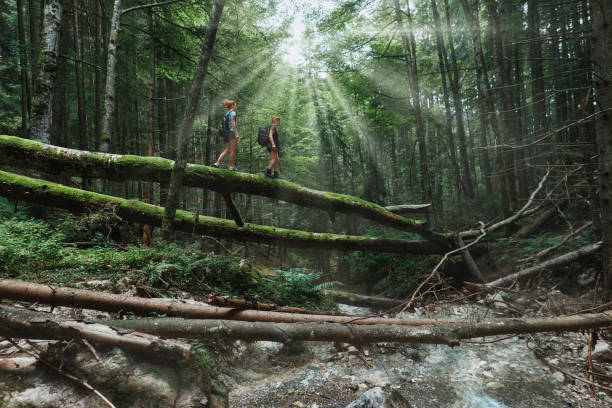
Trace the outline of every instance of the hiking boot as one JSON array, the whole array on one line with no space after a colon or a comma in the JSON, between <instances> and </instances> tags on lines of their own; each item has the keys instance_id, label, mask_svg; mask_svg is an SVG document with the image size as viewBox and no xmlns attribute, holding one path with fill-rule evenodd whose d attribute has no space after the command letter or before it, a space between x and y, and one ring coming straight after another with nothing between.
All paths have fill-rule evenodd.
<instances>
[{"instance_id":1,"label":"hiking boot","mask_svg":"<svg viewBox=\"0 0 612 408\"><path fill-rule=\"evenodd\" d=\"M281 178L279 174L279 172L274 172L273 178Z\"/></svg>"},{"instance_id":2,"label":"hiking boot","mask_svg":"<svg viewBox=\"0 0 612 408\"><path fill-rule=\"evenodd\" d=\"M271 169L267 169L265 172L265 177L273 178L274 177L272 173Z\"/></svg>"},{"instance_id":3,"label":"hiking boot","mask_svg":"<svg viewBox=\"0 0 612 408\"><path fill-rule=\"evenodd\" d=\"M217 168L220 168L220 165L218 163L214 163L210 166Z\"/></svg>"}]
</instances>

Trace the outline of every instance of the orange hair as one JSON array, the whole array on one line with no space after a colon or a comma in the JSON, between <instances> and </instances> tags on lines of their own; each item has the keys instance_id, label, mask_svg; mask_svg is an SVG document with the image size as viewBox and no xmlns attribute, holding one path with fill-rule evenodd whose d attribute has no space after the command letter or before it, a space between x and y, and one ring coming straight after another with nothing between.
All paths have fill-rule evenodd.
<instances>
[{"instance_id":1,"label":"orange hair","mask_svg":"<svg viewBox=\"0 0 612 408\"><path fill-rule=\"evenodd\" d=\"M226 109L231 109L231 108L236 102L237 101L225 99L223 103L228 108Z\"/></svg>"},{"instance_id":2,"label":"orange hair","mask_svg":"<svg viewBox=\"0 0 612 408\"><path fill-rule=\"evenodd\" d=\"M274 122L278 120L279 121L280 121L280 117L278 116L273 116L272 118L272 122Z\"/></svg>"}]
</instances>

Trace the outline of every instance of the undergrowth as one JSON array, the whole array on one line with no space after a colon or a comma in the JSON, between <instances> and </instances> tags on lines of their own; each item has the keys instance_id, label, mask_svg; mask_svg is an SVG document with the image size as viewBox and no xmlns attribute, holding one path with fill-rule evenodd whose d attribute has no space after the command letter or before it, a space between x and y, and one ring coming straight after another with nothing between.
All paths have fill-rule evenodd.
<instances>
[{"instance_id":1,"label":"undergrowth","mask_svg":"<svg viewBox=\"0 0 612 408\"><path fill-rule=\"evenodd\" d=\"M277 271L270 273L259 270L246 259L234 255L218 254L205 251L200 243L174 242L156 242L152 247L144 247L137 244L122 244L121 248L114 247L103 220L92 220L91 215L74 217L64 213L51 215L44 220L29 217L26 211L12 213L5 203L0 209L0 278L6 278L51 284L73 286L93 280L108 280L114 283L125 277L135 284L151 288L161 296L178 290L204 296L210 294L237 296L262 302L313 308L331 307L330 301L321 294L320 275L308 273L304 270ZM78 241L100 242L101 246L85 249L65 247L63 243Z\"/></svg>"}]
</instances>

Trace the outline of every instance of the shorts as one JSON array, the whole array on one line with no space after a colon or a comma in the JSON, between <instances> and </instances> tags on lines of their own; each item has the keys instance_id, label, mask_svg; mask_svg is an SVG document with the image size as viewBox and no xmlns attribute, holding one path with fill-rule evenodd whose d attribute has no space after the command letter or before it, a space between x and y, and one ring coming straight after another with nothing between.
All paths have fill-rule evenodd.
<instances>
[{"instance_id":1,"label":"shorts","mask_svg":"<svg viewBox=\"0 0 612 408\"><path fill-rule=\"evenodd\" d=\"M267 150L271 153L272 151L272 145L269 141L266 145ZM277 143L276 146L276 147L279 154L280 156L280 147Z\"/></svg>"},{"instance_id":2,"label":"shorts","mask_svg":"<svg viewBox=\"0 0 612 408\"><path fill-rule=\"evenodd\" d=\"M236 138L235 133L235 131L231 130L230 130L226 132L225 139L225 143L229 143L230 142Z\"/></svg>"}]
</instances>

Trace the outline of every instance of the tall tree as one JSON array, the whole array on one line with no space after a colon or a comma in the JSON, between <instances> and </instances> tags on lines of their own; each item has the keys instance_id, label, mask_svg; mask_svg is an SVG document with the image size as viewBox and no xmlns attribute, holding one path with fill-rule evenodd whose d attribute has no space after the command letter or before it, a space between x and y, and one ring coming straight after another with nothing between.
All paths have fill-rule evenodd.
<instances>
[{"instance_id":1,"label":"tall tree","mask_svg":"<svg viewBox=\"0 0 612 408\"><path fill-rule=\"evenodd\" d=\"M612 297L612 0L593 0L592 6L593 14L593 32L595 65L594 70L596 85L596 101L600 110L596 125L598 154L599 152L599 197L601 217L601 231L603 242L603 249L602 247L604 279L608 291L608 295Z\"/></svg>"},{"instance_id":2,"label":"tall tree","mask_svg":"<svg viewBox=\"0 0 612 408\"><path fill-rule=\"evenodd\" d=\"M62 16L62 6L60 0L45 0L43 26L42 43L42 47L39 58L39 70L34 90L33 96L32 109L31 138L45 143L49 143L51 134L53 98L55 87L56 74L58 65L60 28Z\"/></svg>"},{"instance_id":3,"label":"tall tree","mask_svg":"<svg viewBox=\"0 0 612 408\"><path fill-rule=\"evenodd\" d=\"M27 136L28 120L31 116L31 96L28 75L28 66L27 59L25 29L23 10L23 0L17 0L18 33L19 41L19 61L20 69L21 91L21 131L23 136Z\"/></svg>"},{"instance_id":4,"label":"tall tree","mask_svg":"<svg viewBox=\"0 0 612 408\"><path fill-rule=\"evenodd\" d=\"M395 16L396 23L401 36L404 52L404 56L406 60L407 72L412 100L412 105L415 117L417 138L419 142L419 153L421 177L421 186L423 193L423 198L426 203L432 203L431 180L430 182L425 135L425 129L422 117L419 86L418 82L417 71L415 41L411 30L412 26L409 7L407 14L410 27L408 31L404 25L399 0L394 0ZM432 213L427 213L429 225L435 228L435 222Z\"/></svg>"},{"instance_id":5,"label":"tall tree","mask_svg":"<svg viewBox=\"0 0 612 408\"><path fill-rule=\"evenodd\" d=\"M185 168L187 163L187 149L194 123L196 112L201 96L203 84L206 77L208 67L215 41L219 23L226 0L215 0L212 6L204 40L202 44L200 55L197 66L188 96L183 118L178 132L177 149L177 157L172 171L168 195L164 211L162 223L162 234L164 238L168 238L170 234L178 205L180 188L182 188Z\"/></svg>"},{"instance_id":6,"label":"tall tree","mask_svg":"<svg viewBox=\"0 0 612 408\"><path fill-rule=\"evenodd\" d=\"M444 100L446 133L450 157L451 170L458 200L460 200L462 191L468 196L470 196L462 182L459 167L457 161L455 144L452 126L452 116L450 108L450 101L446 75L447 58L443 40L439 14L435 0L431 0L431 5L434 21L436 42L439 64L440 73L442 81L443 101ZM469 171L467 175L469 178Z\"/></svg>"},{"instance_id":7,"label":"tall tree","mask_svg":"<svg viewBox=\"0 0 612 408\"><path fill-rule=\"evenodd\" d=\"M86 116L85 109L84 86L84 79L82 66L83 56L83 49L80 30L79 29L79 10L77 0L73 0L72 4L73 20L73 42L76 59L74 66L75 66L75 77L77 93L78 126L79 134L79 149L84 150L88 150L88 141Z\"/></svg>"}]
</instances>

